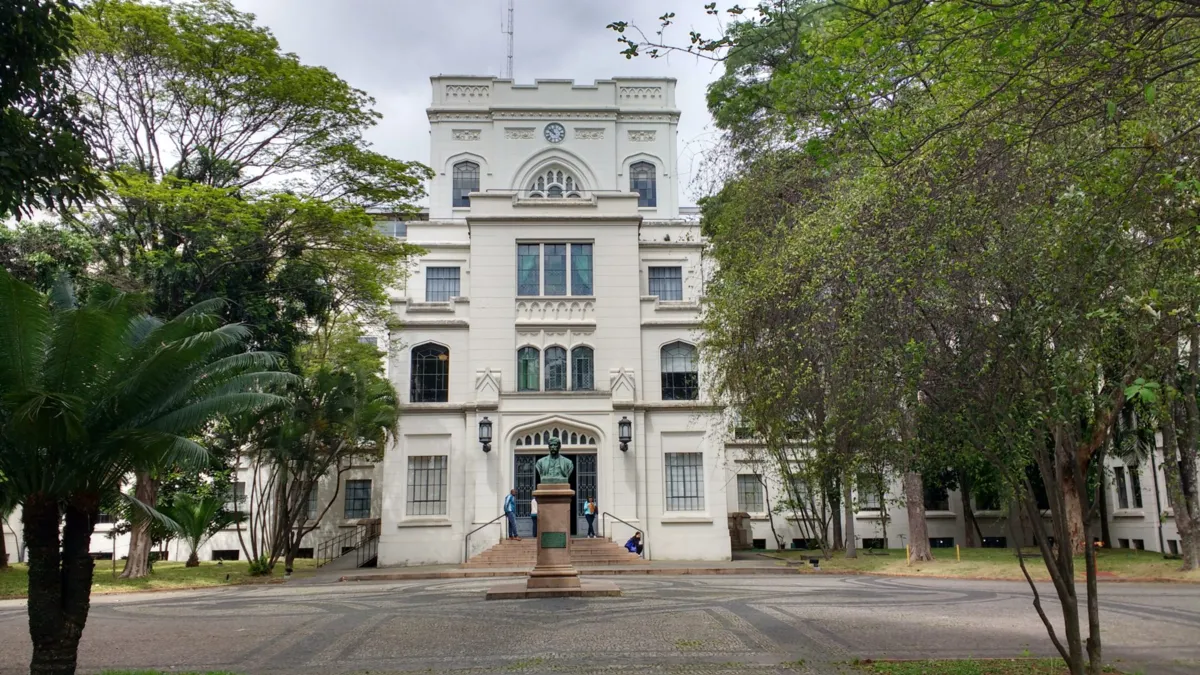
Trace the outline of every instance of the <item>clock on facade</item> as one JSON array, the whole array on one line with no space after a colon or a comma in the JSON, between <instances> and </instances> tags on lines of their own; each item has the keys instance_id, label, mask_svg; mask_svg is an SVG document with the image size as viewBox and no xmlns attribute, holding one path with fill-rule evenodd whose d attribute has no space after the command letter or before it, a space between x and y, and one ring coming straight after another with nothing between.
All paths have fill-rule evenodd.
<instances>
[{"instance_id":1,"label":"clock on facade","mask_svg":"<svg viewBox=\"0 0 1200 675\"><path fill-rule=\"evenodd\" d=\"M547 141L554 143L561 143L565 138L565 129L560 123L552 123L545 126L544 135Z\"/></svg>"}]
</instances>

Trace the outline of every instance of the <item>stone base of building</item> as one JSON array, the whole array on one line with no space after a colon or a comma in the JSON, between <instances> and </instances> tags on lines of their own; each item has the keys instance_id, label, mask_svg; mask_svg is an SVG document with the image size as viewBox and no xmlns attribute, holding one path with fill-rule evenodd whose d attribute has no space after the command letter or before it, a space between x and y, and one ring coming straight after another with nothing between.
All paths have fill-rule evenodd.
<instances>
[{"instance_id":1,"label":"stone base of building","mask_svg":"<svg viewBox=\"0 0 1200 675\"><path fill-rule=\"evenodd\" d=\"M582 579L578 587L560 588L530 588L525 580L516 581L497 585L487 590L486 600L579 597L620 597L623 593L615 583L605 580Z\"/></svg>"}]
</instances>

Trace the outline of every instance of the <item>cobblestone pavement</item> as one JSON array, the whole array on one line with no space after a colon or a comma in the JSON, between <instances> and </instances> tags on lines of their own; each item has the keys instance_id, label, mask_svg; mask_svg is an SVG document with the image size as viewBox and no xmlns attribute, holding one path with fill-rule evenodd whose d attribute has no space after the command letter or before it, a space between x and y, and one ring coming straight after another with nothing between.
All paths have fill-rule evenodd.
<instances>
[{"instance_id":1,"label":"cobblestone pavement","mask_svg":"<svg viewBox=\"0 0 1200 675\"><path fill-rule=\"evenodd\" d=\"M318 673L646 673L650 674L835 673L854 658L1013 657L1027 653L1049 655L1053 650L1030 604L1029 588L1019 583L833 576L731 577L616 577L626 596L621 598L500 601L484 602L484 592L496 579L228 588L223 590L95 597L81 652L80 668L153 668L314 675ZM1103 584L1104 653L1119 666L1147 673L1200 673L1200 585ZM29 647L23 601L0 602L0 674L23 672L28 663Z\"/></svg>"}]
</instances>

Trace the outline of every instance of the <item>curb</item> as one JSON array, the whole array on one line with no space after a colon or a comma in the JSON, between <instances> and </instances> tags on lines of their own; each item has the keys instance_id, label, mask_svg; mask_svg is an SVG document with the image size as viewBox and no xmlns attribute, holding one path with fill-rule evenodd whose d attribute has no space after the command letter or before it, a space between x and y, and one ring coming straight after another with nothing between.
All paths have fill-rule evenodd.
<instances>
[{"instance_id":1,"label":"curb","mask_svg":"<svg viewBox=\"0 0 1200 675\"><path fill-rule=\"evenodd\" d=\"M743 576L766 575L797 575L796 570L787 568L767 568L655 568L633 569L579 569L580 576L623 576L627 575L662 576L709 576L726 575ZM451 570L438 572L406 572L354 575L346 575L339 578L339 582L386 581L482 578L523 577L528 575L528 570Z\"/></svg>"}]
</instances>

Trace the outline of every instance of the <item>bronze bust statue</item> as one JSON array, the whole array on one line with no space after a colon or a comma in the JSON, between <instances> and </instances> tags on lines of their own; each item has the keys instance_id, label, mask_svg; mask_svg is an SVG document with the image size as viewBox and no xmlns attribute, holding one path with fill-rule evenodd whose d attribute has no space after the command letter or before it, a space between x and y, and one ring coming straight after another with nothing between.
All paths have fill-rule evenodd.
<instances>
[{"instance_id":1,"label":"bronze bust statue","mask_svg":"<svg viewBox=\"0 0 1200 675\"><path fill-rule=\"evenodd\" d=\"M549 442L550 455L539 459L535 465L540 478L540 483L568 483L570 475L573 471L573 462L560 454L561 444L559 439L551 438Z\"/></svg>"}]
</instances>

